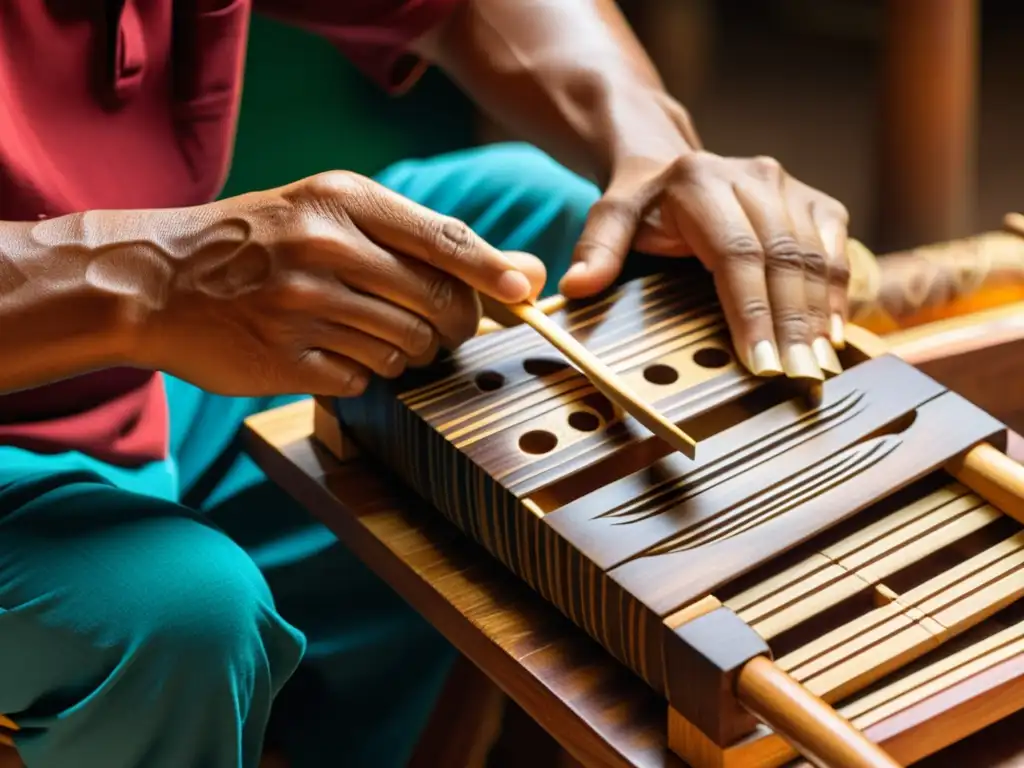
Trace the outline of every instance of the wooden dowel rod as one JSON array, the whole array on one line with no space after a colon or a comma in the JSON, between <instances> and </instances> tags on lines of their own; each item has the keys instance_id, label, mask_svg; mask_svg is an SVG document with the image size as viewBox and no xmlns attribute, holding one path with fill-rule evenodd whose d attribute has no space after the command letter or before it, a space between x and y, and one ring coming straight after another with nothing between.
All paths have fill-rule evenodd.
<instances>
[{"instance_id":1,"label":"wooden dowel rod","mask_svg":"<svg viewBox=\"0 0 1024 768\"><path fill-rule=\"evenodd\" d=\"M746 662L737 679L737 697L746 709L788 741L808 760L821 768L898 768L899 764L832 708L797 682L767 657L761 656Z\"/></svg>"},{"instance_id":2,"label":"wooden dowel rod","mask_svg":"<svg viewBox=\"0 0 1024 768\"><path fill-rule=\"evenodd\" d=\"M477 330L476 335L481 336L501 330L505 329L505 326L491 318L486 316L481 318Z\"/></svg>"},{"instance_id":3,"label":"wooden dowel rod","mask_svg":"<svg viewBox=\"0 0 1024 768\"><path fill-rule=\"evenodd\" d=\"M549 315L564 308L567 303L566 297L560 294L556 294L537 301L534 305L545 314Z\"/></svg>"},{"instance_id":4,"label":"wooden dowel rod","mask_svg":"<svg viewBox=\"0 0 1024 768\"><path fill-rule=\"evenodd\" d=\"M1024 467L1014 460L989 444L985 443L977 446L963 456L948 463L947 470L958 480L1001 511L1024 524Z\"/></svg>"},{"instance_id":5,"label":"wooden dowel rod","mask_svg":"<svg viewBox=\"0 0 1024 768\"><path fill-rule=\"evenodd\" d=\"M513 309L506 305L481 295L481 300L487 315L482 318L478 328L478 335L493 332L502 328L513 327L524 322ZM534 306L547 316L564 308L568 300L561 293L536 301Z\"/></svg>"},{"instance_id":6,"label":"wooden dowel rod","mask_svg":"<svg viewBox=\"0 0 1024 768\"><path fill-rule=\"evenodd\" d=\"M561 352L586 375L592 384L614 403L671 446L691 459L695 458L696 442L649 405L626 385L615 373L567 332L559 326L535 305L523 303L509 306L510 311L530 326Z\"/></svg>"}]
</instances>

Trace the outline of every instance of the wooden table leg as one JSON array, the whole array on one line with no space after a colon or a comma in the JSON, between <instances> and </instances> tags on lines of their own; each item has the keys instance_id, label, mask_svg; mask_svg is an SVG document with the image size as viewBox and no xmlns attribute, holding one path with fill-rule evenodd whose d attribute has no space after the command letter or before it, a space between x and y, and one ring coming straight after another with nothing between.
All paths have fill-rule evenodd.
<instances>
[{"instance_id":1,"label":"wooden table leg","mask_svg":"<svg viewBox=\"0 0 1024 768\"><path fill-rule=\"evenodd\" d=\"M409 764L409 768L445 768L457 766L461 768L483 768L487 765L489 752L500 735L502 717L508 700L499 688L482 672L465 657L460 656L454 666L445 687Z\"/></svg>"},{"instance_id":2,"label":"wooden table leg","mask_svg":"<svg viewBox=\"0 0 1024 768\"><path fill-rule=\"evenodd\" d=\"M880 249L892 250L969 235L973 223L975 186L977 88L979 73L979 0L887 0L882 77L882 90L878 229Z\"/></svg>"}]
</instances>

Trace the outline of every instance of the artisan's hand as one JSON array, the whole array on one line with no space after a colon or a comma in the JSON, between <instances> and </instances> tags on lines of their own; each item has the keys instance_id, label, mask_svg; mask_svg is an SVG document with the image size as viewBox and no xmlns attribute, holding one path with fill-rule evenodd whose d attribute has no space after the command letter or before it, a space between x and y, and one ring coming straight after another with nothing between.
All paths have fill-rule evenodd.
<instances>
[{"instance_id":1,"label":"artisan's hand","mask_svg":"<svg viewBox=\"0 0 1024 768\"><path fill-rule=\"evenodd\" d=\"M440 346L455 347L475 333L480 316L478 292L508 303L535 297L544 283L544 266L533 257L517 254L506 255L487 244L464 223L430 211L364 177L336 171L267 192L255 193L184 211L180 230L191 231L188 242L174 250L185 254L177 265L166 302L147 325L139 355L151 353L151 364L214 392L237 395L304 393L349 396L362 392L371 376L396 377L408 366L429 361Z\"/></svg>"},{"instance_id":2,"label":"artisan's hand","mask_svg":"<svg viewBox=\"0 0 1024 768\"><path fill-rule=\"evenodd\" d=\"M568 297L588 296L607 287L615 280L630 249L667 256L696 255L712 273L738 355L754 374L820 379L823 369L836 373L840 369L833 347L843 347L843 324L847 314L848 265L846 260L847 212L839 202L791 177L771 158L728 158L693 150L664 161L635 157L619 165L603 198L593 208L569 270L559 288Z\"/></svg>"}]
</instances>

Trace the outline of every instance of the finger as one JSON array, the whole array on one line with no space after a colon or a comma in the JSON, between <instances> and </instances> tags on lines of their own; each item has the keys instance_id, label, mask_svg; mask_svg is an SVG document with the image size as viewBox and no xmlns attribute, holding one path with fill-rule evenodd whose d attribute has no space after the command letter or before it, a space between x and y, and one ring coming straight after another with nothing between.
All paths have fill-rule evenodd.
<instances>
[{"instance_id":1,"label":"finger","mask_svg":"<svg viewBox=\"0 0 1024 768\"><path fill-rule=\"evenodd\" d=\"M746 213L763 250L765 277L772 314L772 320L784 371L789 377L819 380L825 378L810 346L812 340L805 286L804 258L784 203L781 184L763 181L735 187L737 198Z\"/></svg>"},{"instance_id":2,"label":"finger","mask_svg":"<svg viewBox=\"0 0 1024 768\"><path fill-rule=\"evenodd\" d=\"M848 231L846 209L839 204L820 204L816 201L811 202L811 214L818 228L828 261L828 287L830 318L829 323L829 338L834 347L842 349L845 345L845 324L849 317L849 288L851 269L847 253Z\"/></svg>"},{"instance_id":3,"label":"finger","mask_svg":"<svg viewBox=\"0 0 1024 768\"><path fill-rule=\"evenodd\" d=\"M313 340L317 348L348 358L383 378L396 378L404 372L408 363L408 356L397 348L372 335L350 327L328 323L323 323Z\"/></svg>"},{"instance_id":4,"label":"finger","mask_svg":"<svg viewBox=\"0 0 1024 768\"><path fill-rule=\"evenodd\" d=\"M400 307L429 322L449 347L457 346L476 333L481 313L475 293L470 286L456 278L417 259L395 254L371 241L360 233L350 233L355 258L347 260L336 271L346 284L370 297L377 297L393 305ZM414 357L425 350L412 350Z\"/></svg>"},{"instance_id":5,"label":"finger","mask_svg":"<svg viewBox=\"0 0 1024 768\"><path fill-rule=\"evenodd\" d=\"M572 264L560 281L559 288L561 293L570 298L583 298L591 296L609 287L620 273L638 228L640 220L640 212L628 202L606 197L598 201L590 210L579 240L573 252Z\"/></svg>"},{"instance_id":6,"label":"finger","mask_svg":"<svg viewBox=\"0 0 1024 768\"><path fill-rule=\"evenodd\" d=\"M313 348L306 351L298 360L296 373L300 384L300 391L313 395L340 397L353 397L361 395L365 390L372 374L365 367L350 359L321 349Z\"/></svg>"},{"instance_id":7,"label":"finger","mask_svg":"<svg viewBox=\"0 0 1024 768\"><path fill-rule=\"evenodd\" d=\"M527 278L531 286L529 301L535 301L543 290L546 283L547 273L545 264L537 257L528 253L516 251L506 251L505 255Z\"/></svg>"},{"instance_id":8,"label":"finger","mask_svg":"<svg viewBox=\"0 0 1024 768\"><path fill-rule=\"evenodd\" d=\"M682 235L704 263L714 265L713 274L716 288L737 353L744 365L755 375L770 376L783 374L776 342L764 270L764 252L751 224L730 185L718 181L701 186L700 191L688 190L685 199L671 191L669 203L676 209L675 223Z\"/></svg>"},{"instance_id":9,"label":"finger","mask_svg":"<svg viewBox=\"0 0 1024 768\"><path fill-rule=\"evenodd\" d=\"M355 190L347 191L344 203L346 212L357 226L374 241L394 251L414 257L460 279L476 290L506 302L526 301L531 287L529 281L502 252L482 239L465 222L437 213L369 180L362 180Z\"/></svg>"},{"instance_id":10,"label":"finger","mask_svg":"<svg viewBox=\"0 0 1024 768\"><path fill-rule=\"evenodd\" d=\"M410 356L408 362L409 368L418 368L428 365L434 361L441 347L441 342L440 337L435 334L433 337L433 341L426 351L417 355Z\"/></svg>"},{"instance_id":11,"label":"finger","mask_svg":"<svg viewBox=\"0 0 1024 768\"><path fill-rule=\"evenodd\" d=\"M436 345L437 333L430 323L416 314L380 298L354 291L339 282L326 278L317 279L310 275L292 276L290 288L298 309L333 325L347 326L373 336L399 349L409 357L416 357L424 354Z\"/></svg>"},{"instance_id":12,"label":"finger","mask_svg":"<svg viewBox=\"0 0 1024 768\"><path fill-rule=\"evenodd\" d=\"M811 336L811 347L817 362L822 370L835 374L842 372L841 365L829 340L829 320L830 314L828 280L828 259L806 197L796 196L789 199L789 218L792 223L794 235L803 259L804 269L804 291Z\"/></svg>"},{"instance_id":13,"label":"finger","mask_svg":"<svg viewBox=\"0 0 1024 768\"><path fill-rule=\"evenodd\" d=\"M651 175L650 169L638 168L620 173L612 182L602 197L592 206L573 254L572 264L560 282L560 292L570 298L585 298L608 288L620 274L624 262L652 202L665 185L662 175L672 169L667 169L660 174Z\"/></svg>"}]
</instances>

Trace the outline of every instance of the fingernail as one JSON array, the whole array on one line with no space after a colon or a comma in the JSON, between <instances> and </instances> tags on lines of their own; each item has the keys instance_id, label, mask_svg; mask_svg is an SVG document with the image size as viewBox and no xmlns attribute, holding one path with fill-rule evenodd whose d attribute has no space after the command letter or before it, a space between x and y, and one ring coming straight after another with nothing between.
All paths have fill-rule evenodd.
<instances>
[{"instance_id":1,"label":"fingernail","mask_svg":"<svg viewBox=\"0 0 1024 768\"><path fill-rule=\"evenodd\" d=\"M586 264L581 262L577 262L570 267L565 273L565 277L582 274L586 272Z\"/></svg>"},{"instance_id":2,"label":"fingernail","mask_svg":"<svg viewBox=\"0 0 1024 768\"><path fill-rule=\"evenodd\" d=\"M845 347L845 325L843 319L838 313L833 313L830 319L830 339L832 344L837 348L841 349Z\"/></svg>"},{"instance_id":3,"label":"fingernail","mask_svg":"<svg viewBox=\"0 0 1024 768\"><path fill-rule=\"evenodd\" d=\"M749 354L749 367L754 375L761 376L771 376L780 375L784 372L774 343L769 340L762 340L753 345Z\"/></svg>"},{"instance_id":4,"label":"fingernail","mask_svg":"<svg viewBox=\"0 0 1024 768\"><path fill-rule=\"evenodd\" d=\"M526 300L529 296L531 290L531 286L528 279L522 273L515 270L508 270L501 275L497 282L496 288L502 299L507 302L516 302Z\"/></svg>"},{"instance_id":5,"label":"fingernail","mask_svg":"<svg viewBox=\"0 0 1024 768\"><path fill-rule=\"evenodd\" d=\"M786 347L782 352L782 364L786 375L795 378L813 379L820 381L824 379L824 374L816 361L814 353L809 345L801 343Z\"/></svg>"},{"instance_id":6,"label":"fingernail","mask_svg":"<svg viewBox=\"0 0 1024 768\"><path fill-rule=\"evenodd\" d=\"M819 366L825 371L835 374L842 373L842 366L829 340L823 337L817 337L813 343L812 347Z\"/></svg>"},{"instance_id":7,"label":"fingernail","mask_svg":"<svg viewBox=\"0 0 1024 768\"><path fill-rule=\"evenodd\" d=\"M368 385L369 381L365 374L359 373L353 373L344 384L344 387L349 396L362 394Z\"/></svg>"}]
</instances>

